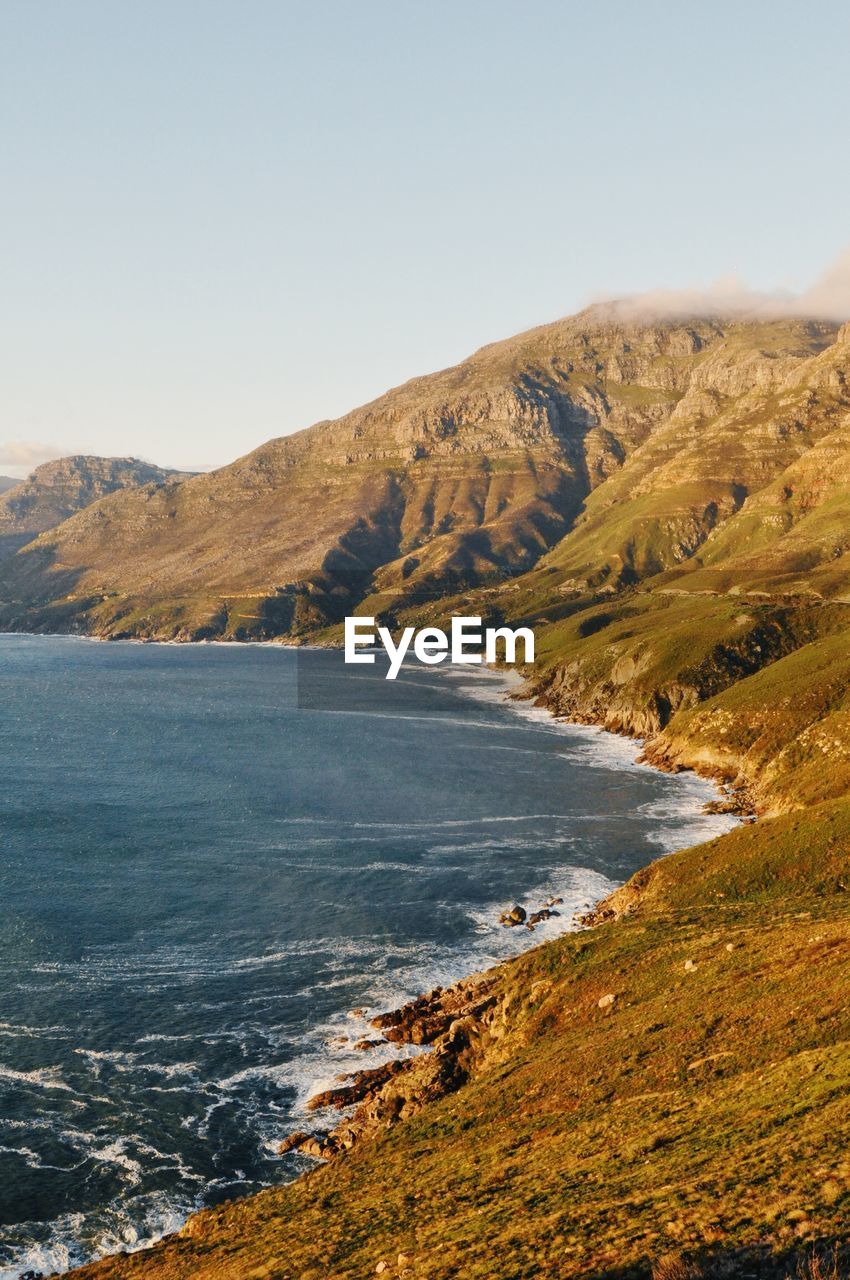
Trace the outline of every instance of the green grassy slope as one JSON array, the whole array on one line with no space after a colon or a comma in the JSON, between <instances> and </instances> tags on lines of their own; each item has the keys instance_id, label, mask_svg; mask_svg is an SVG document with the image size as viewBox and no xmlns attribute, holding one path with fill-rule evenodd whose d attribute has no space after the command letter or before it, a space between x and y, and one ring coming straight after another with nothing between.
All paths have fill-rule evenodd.
<instances>
[{"instance_id":1,"label":"green grassy slope","mask_svg":"<svg viewBox=\"0 0 850 1280\"><path fill-rule=\"evenodd\" d=\"M580 454L572 440L566 470L583 496L563 535L540 534L538 509L525 501L547 469L536 459L532 486L503 504L497 487L471 498L469 448L450 489L479 513L459 531L440 526L456 501L431 473L456 464L451 448L407 467L397 541L364 580L360 609L399 624L443 620L454 611L531 624L538 638L535 694L555 712L644 736L648 758L667 768L694 767L723 779L764 816L725 837L655 863L613 896L592 929L537 949L497 970L497 1004L462 1031L466 1083L292 1184L198 1215L180 1235L141 1255L105 1260L82 1271L87 1280L140 1276L152 1280L320 1280L377 1274L514 1280L518 1277L790 1276L807 1247L850 1242L847 1094L850 1089L850 613L845 576L850 523L849 332L794 321L587 330L583 330L554 326L483 351L468 366L402 388L390 422L380 401L359 425L383 432L421 422L428 441L447 418L496 439L495 385L558 387L557 405L584 414ZM320 608L307 622L325 640L339 635ZM471 410L487 386L485 419Z\"/></svg>"},{"instance_id":2,"label":"green grassy slope","mask_svg":"<svg viewBox=\"0 0 850 1280\"><path fill-rule=\"evenodd\" d=\"M658 863L618 895L621 919L542 947L500 968L499 1037L491 1040L466 1087L296 1183L201 1214L181 1234L146 1254L112 1259L82 1270L81 1280L144 1276L146 1280L367 1277L385 1260L389 1275L515 1280L519 1277L649 1276L654 1261L673 1251L706 1263L706 1274L743 1274L786 1275L806 1243L844 1237L850 1201L846 1098L850 1082L850 1017L846 980L850 958L850 806L842 804L749 827ZM598 1002L609 993L617 998L605 1009Z\"/></svg>"}]
</instances>

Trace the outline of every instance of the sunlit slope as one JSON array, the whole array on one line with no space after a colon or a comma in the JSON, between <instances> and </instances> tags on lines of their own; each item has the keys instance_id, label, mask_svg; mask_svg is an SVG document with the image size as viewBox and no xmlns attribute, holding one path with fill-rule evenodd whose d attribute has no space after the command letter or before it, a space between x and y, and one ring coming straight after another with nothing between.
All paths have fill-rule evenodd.
<instances>
[{"instance_id":1,"label":"sunlit slope","mask_svg":"<svg viewBox=\"0 0 850 1280\"><path fill-rule=\"evenodd\" d=\"M133 458L106 458L77 455L45 463L38 467L24 481L12 481L0 476L0 563L45 530L53 529L73 515L108 494L147 485L157 486L169 480L184 479L182 475Z\"/></svg>"},{"instance_id":2,"label":"sunlit slope","mask_svg":"<svg viewBox=\"0 0 850 1280\"><path fill-rule=\"evenodd\" d=\"M0 625L179 638L310 636L372 596L400 609L545 567L544 594L618 590L691 557L749 498L815 445L830 428L825 404L810 402L810 371L836 344L837 326L813 321L641 320L598 308L486 348L451 370L412 381L345 417L270 443L228 467L176 485L107 497L21 549L0 579Z\"/></svg>"},{"instance_id":3,"label":"sunlit slope","mask_svg":"<svg viewBox=\"0 0 850 1280\"><path fill-rule=\"evenodd\" d=\"M845 1238L850 1186L846 1097L850 1082L850 1021L845 990L850 944L848 807L832 805L739 831L658 863L614 896L620 920L539 948L500 969L495 1004L467 1034L468 1083L299 1182L200 1214L180 1235L145 1253L105 1260L78 1273L87 1280L326 1280L382 1274L437 1279L515 1280L519 1277L645 1277L661 1258L679 1257L679 1275L789 1277L809 1244Z\"/></svg>"}]
</instances>

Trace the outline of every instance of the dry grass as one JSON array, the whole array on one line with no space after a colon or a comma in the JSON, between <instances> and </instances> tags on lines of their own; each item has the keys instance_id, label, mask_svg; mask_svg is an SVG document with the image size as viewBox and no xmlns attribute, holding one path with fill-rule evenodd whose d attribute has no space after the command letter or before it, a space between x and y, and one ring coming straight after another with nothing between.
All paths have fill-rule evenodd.
<instances>
[{"instance_id":1,"label":"dry grass","mask_svg":"<svg viewBox=\"0 0 850 1280\"><path fill-rule=\"evenodd\" d=\"M850 1275L850 1267L842 1263L838 1246L834 1245L831 1251L820 1251L813 1249L800 1259L793 1274L789 1276L789 1280L847 1280Z\"/></svg>"},{"instance_id":2,"label":"dry grass","mask_svg":"<svg viewBox=\"0 0 850 1280\"><path fill-rule=\"evenodd\" d=\"M688 1260L677 1252L661 1256L652 1266L652 1280L703 1280L705 1273L701 1266Z\"/></svg>"}]
</instances>

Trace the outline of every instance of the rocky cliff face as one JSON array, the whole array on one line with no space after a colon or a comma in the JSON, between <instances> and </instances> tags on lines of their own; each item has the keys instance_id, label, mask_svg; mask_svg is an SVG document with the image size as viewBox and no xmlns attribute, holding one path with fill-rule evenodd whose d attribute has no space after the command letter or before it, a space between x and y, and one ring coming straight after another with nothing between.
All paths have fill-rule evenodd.
<instances>
[{"instance_id":1,"label":"rocky cliff face","mask_svg":"<svg viewBox=\"0 0 850 1280\"><path fill-rule=\"evenodd\" d=\"M113 459L88 456L73 456L41 464L25 481L11 481L5 486L0 482L0 562L38 535L59 525L72 516L105 496L119 491L146 485L159 485L180 475L132 458Z\"/></svg>"}]
</instances>

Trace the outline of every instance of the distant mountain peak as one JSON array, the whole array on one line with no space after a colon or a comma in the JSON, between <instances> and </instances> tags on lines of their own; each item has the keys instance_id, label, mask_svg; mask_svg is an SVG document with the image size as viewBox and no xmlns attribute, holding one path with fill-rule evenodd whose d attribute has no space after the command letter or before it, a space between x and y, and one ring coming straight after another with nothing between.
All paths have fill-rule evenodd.
<instances>
[{"instance_id":1,"label":"distant mountain peak","mask_svg":"<svg viewBox=\"0 0 850 1280\"><path fill-rule=\"evenodd\" d=\"M0 493L0 563L35 536L55 527L98 500L117 491L149 484L159 485L181 475L134 458L108 458L85 455L73 455L42 463L24 480L14 481Z\"/></svg>"}]
</instances>

